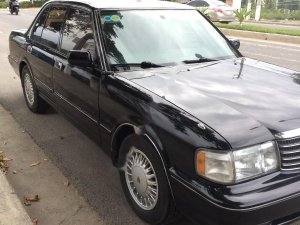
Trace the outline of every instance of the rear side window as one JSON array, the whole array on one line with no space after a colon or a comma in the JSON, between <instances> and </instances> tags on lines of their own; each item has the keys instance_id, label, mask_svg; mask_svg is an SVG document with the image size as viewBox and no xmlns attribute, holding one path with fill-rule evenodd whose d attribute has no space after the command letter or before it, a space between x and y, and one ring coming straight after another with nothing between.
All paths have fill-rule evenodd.
<instances>
[{"instance_id":1,"label":"rear side window","mask_svg":"<svg viewBox=\"0 0 300 225\"><path fill-rule=\"evenodd\" d=\"M89 51L93 56L95 51L95 45L93 32L92 27L91 13L89 10L81 9L71 8L68 16L67 17L66 22L63 29L63 33L61 45L61 53L67 54L71 50L78 50Z\"/></svg>"},{"instance_id":2,"label":"rear side window","mask_svg":"<svg viewBox=\"0 0 300 225\"><path fill-rule=\"evenodd\" d=\"M33 26L31 37L31 39L35 41L40 42L41 36L44 26L44 24L47 18L49 10L49 8L48 8L44 10L36 21L34 25Z\"/></svg>"},{"instance_id":3,"label":"rear side window","mask_svg":"<svg viewBox=\"0 0 300 225\"><path fill-rule=\"evenodd\" d=\"M64 23L64 21L66 13L66 8L62 7L53 7L49 12L48 17L45 23L41 38L41 43L49 47L56 49L58 44L61 29Z\"/></svg>"}]
</instances>

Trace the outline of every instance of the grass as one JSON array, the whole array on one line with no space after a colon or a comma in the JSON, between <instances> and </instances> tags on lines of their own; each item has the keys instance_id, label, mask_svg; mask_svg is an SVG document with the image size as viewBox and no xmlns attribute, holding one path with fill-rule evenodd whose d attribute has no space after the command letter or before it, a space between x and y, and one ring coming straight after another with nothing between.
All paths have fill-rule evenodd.
<instances>
[{"instance_id":1,"label":"grass","mask_svg":"<svg viewBox=\"0 0 300 225\"><path fill-rule=\"evenodd\" d=\"M244 25L234 24L229 24L215 23L216 26L220 28L234 29L239 30L251 31L258 32L276 34L288 35L293 36L300 36L300 30L290 30L273 28L258 26L253 25L249 25L243 24Z\"/></svg>"}]
</instances>

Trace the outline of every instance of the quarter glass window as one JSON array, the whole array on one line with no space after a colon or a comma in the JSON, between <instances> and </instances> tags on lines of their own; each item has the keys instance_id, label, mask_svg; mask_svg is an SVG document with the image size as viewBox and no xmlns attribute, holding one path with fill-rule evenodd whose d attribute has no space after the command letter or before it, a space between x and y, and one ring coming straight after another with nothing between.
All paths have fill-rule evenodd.
<instances>
[{"instance_id":1,"label":"quarter glass window","mask_svg":"<svg viewBox=\"0 0 300 225\"><path fill-rule=\"evenodd\" d=\"M63 34L61 46L61 50L65 55L71 50L78 50L89 51L93 57L95 50L95 45L92 28L91 21L91 14L88 10L76 9L71 9L63 29Z\"/></svg>"},{"instance_id":2,"label":"quarter glass window","mask_svg":"<svg viewBox=\"0 0 300 225\"><path fill-rule=\"evenodd\" d=\"M63 26L64 18L65 20L66 9L61 7L53 7L50 11L43 30L42 34L41 43L52 48L57 48L57 46L59 39L61 27Z\"/></svg>"}]
</instances>

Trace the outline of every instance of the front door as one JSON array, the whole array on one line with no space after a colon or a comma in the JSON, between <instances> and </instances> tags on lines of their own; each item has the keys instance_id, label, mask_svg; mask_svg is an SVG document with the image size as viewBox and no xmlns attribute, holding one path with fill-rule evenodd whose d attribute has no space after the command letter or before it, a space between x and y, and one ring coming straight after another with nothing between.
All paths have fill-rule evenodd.
<instances>
[{"instance_id":1,"label":"front door","mask_svg":"<svg viewBox=\"0 0 300 225\"><path fill-rule=\"evenodd\" d=\"M63 111L82 128L95 140L99 140L99 132L98 128L99 116L98 100L99 80L99 76L96 71L97 65L98 67L95 47L94 32L92 26L92 11L88 9L82 8L70 7L62 32L61 39L60 54L55 57L53 73L54 91L59 108ZM85 67L73 66L68 63L67 57L70 50L75 50L88 51L92 56L95 65L92 67Z\"/></svg>"}]
</instances>

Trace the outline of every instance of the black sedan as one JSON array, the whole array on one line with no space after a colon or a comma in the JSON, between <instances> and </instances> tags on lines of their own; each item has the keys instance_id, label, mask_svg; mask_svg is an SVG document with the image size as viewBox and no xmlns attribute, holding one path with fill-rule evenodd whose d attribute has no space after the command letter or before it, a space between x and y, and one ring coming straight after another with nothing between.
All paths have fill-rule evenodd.
<instances>
[{"instance_id":1,"label":"black sedan","mask_svg":"<svg viewBox=\"0 0 300 225\"><path fill-rule=\"evenodd\" d=\"M130 205L139 217L151 224L166 224L176 218L179 211L198 223L204 225L259 225L284 224L300 218L300 73L244 57L236 50L239 43L230 41L212 24L195 9L190 6L162 1L142 1L138 0L104 1L54 0L44 5L28 30L13 30L9 38L10 52L8 59L15 71L20 77L27 106L33 113L45 113L50 105L67 116L81 129L101 146L111 157L113 165L119 169L122 187Z\"/></svg>"}]
</instances>

